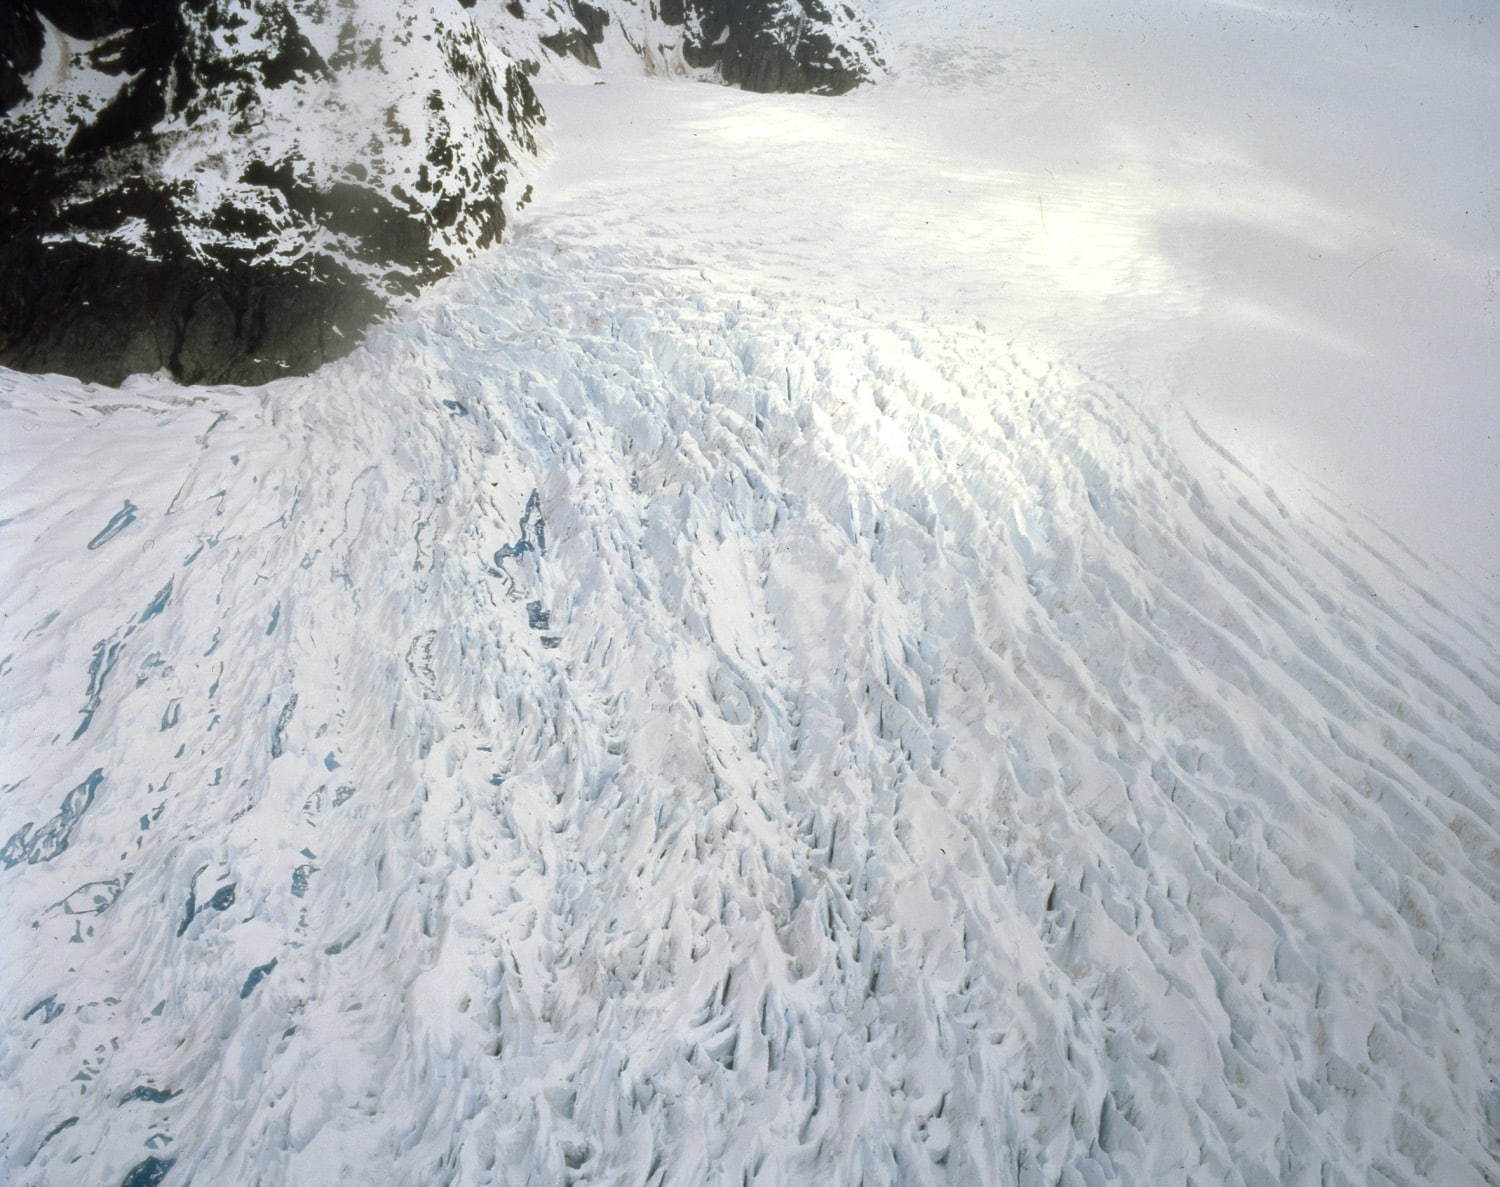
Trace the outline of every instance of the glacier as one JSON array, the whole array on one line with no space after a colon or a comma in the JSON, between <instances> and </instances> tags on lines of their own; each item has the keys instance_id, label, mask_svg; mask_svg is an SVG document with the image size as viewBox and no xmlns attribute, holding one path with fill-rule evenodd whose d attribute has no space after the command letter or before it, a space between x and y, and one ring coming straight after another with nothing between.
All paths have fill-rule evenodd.
<instances>
[{"instance_id":1,"label":"glacier","mask_svg":"<svg viewBox=\"0 0 1500 1187\"><path fill-rule=\"evenodd\" d=\"M1500 608L1490 588L1423 556L1339 501L1284 498L1184 411L1168 415L1145 394L1141 369L1200 308L1124 217L1091 228L1092 199L1053 212L1046 240L998 254L975 221L974 193L1004 179L911 158L895 127L912 92L830 101L612 74L603 86L544 83L554 160L509 243L440 281L350 355L311 376L246 388L137 376L116 388L0 370L0 554L6 558L0 668L0 888L7 910L0 975L0 1180L20 1184L998 1183L1477 1184L1500 1182ZM983 56L948 41L923 48L939 76ZM999 188L990 215L999 225L1033 202Z\"/></svg>"}]
</instances>

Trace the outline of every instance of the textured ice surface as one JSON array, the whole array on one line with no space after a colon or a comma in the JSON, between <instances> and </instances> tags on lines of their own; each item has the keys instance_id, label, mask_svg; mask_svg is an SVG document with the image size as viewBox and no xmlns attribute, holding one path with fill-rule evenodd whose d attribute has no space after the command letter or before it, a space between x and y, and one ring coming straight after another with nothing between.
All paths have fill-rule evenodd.
<instances>
[{"instance_id":1,"label":"textured ice surface","mask_svg":"<svg viewBox=\"0 0 1500 1187\"><path fill-rule=\"evenodd\" d=\"M1354 516L1288 505L1203 436L1160 427L1100 352L902 296L865 300L860 277L881 267L878 238L843 277L811 241L812 283L771 221L709 253L709 222L629 235L611 217L643 206L653 171L581 187L563 112L558 183L512 246L443 283L360 352L312 377L255 389L185 388L141 377L119 391L2 371L0 889L6 908L0 976L0 1179L20 1184L653 1183L1486 1183L1496 1178L1500 920L1500 664L1495 603ZM704 89L710 113L646 100L590 88L601 141L613 111L722 148L819 101L782 99L752 115L741 95ZM823 146L756 157L792 191ZM681 183L709 196L723 180L693 160ZM916 261L890 248L885 262L920 282Z\"/></svg>"},{"instance_id":2,"label":"textured ice surface","mask_svg":"<svg viewBox=\"0 0 1500 1187\"><path fill-rule=\"evenodd\" d=\"M110 394L8 374L4 549L28 562L7 581L5 813L6 873L5 1177L15 1182L119 1181L153 1149L204 1182L728 1181L935 1181L1168 1180L1480 1182L1493 1161L1498 742L1493 612L1455 597L1386 541L1334 520L1305 521L1207 446L1184 459L1113 390L972 330L884 325L844 310L756 299L644 255L529 243L439 291L427 312L331 372L247 393L144 383ZM535 490L548 544L514 555ZM135 520L90 551L127 498Z\"/></svg>"}]
</instances>

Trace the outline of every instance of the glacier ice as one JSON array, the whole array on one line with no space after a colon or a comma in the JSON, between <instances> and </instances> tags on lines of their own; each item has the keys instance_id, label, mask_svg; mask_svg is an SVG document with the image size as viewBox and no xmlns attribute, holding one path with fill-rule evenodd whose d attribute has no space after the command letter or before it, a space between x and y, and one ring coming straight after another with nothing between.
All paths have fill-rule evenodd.
<instances>
[{"instance_id":1,"label":"glacier ice","mask_svg":"<svg viewBox=\"0 0 1500 1187\"><path fill-rule=\"evenodd\" d=\"M633 253L528 242L443 286L423 312L320 375L252 390L183 388L143 378L114 393L6 372L5 554L27 557L6 588L4 832L29 856L6 871L5 1178L20 1183L178 1174L200 1182L897 1181L1481 1181L1494 1159L1479 1119L1493 1110L1499 669L1492 606L1440 584L1356 523L1290 512L1221 452L1169 441L1115 389L969 328L892 325L848 309L735 294ZM126 497L136 518L91 552ZM67 906L103 883L94 912Z\"/></svg>"},{"instance_id":2,"label":"glacier ice","mask_svg":"<svg viewBox=\"0 0 1500 1187\"><path fill-rule=\"evenodd\" d=\"M961 311L849 299L825 245L788 238L758 250L753 226L630 235L610 220L654 193L617 194L566 161L561 183L511 245L444 280L360 350L313 376L246 389L136 377L117 390L0 370L0 721L0 890L7 907L0 972L0 1180L19 1184L340 1183L1484 1183L1496 1180L1500 919L1500 614L1492 593L1408 551L1355 512L1285 500L1193 424L1164 424L1108 361ZM746 119L745 97L705 91L681 134L763 136L796 105ZM809 148L738 213L768 207L829 148L808 127ZM921 269L874 241L855 269Z\"/></svg>"}]
</instances>

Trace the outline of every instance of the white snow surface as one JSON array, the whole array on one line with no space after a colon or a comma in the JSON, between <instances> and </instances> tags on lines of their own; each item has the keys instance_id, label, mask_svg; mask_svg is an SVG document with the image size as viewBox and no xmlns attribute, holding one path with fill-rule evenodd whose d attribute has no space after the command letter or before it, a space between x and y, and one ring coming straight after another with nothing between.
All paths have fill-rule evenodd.
<instances>
[{"instance_id":1,"label":"white snow surface","mask_svg":"<svg viewBox=\"0 0 1500 1187\"><path fill-rule=\"evenodd\" d=\"M19 1184L858 1183L1496 1183L1500 1156L1500 660L1495 599L1350 511L1278 495L1185 418L1164 424L1141 371L1200 310L1087 187L1044 215L1059 244L977 236L1027 206L982 159L964 175L956 93L907 77L850 100L762 97L667 79L546 88L554 162L513 242L442 283L342 363L258 389L185 388L144 376L117 390L2 371L0 888L7 910L0 970L0 1181ZM943 131L953 152L912 158ZM912 54L972 52L955 39Z\"/></svg>"}]
</instances>

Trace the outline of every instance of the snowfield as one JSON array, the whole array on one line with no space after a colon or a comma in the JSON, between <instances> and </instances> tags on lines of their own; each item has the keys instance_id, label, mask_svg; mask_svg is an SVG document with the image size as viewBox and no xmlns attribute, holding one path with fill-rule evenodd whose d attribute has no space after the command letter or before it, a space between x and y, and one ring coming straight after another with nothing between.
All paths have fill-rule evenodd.
<instances>
[{"instance_id":1,"label":"snowfield","mask_svg":"<svg viewBox=\"0 0 1500 1187\"><path fill-rule=\"evenodd\" d=\"M1166 1184L1500 1183L1500 608L1492 594L1332 501L1284 500L1183 413L1165 416L1155 395L1204 304L1140 239L1139 186L1101 204L1102 181L1041 212L982 159L962 175L958 99L910 73L921 56L986 55L953 39L918 44L887 14L912 56L887 89L838 100L757 96L660 78L544 88L555 158L512 242L438 285L342 363L260 388L183 387L145 376L114 389L2 371L0 889L7 911L0 970L0 1181L18 1184ZM950 123L942 177L897 134L900 106Z\"/></svg>"}]
</instances>

